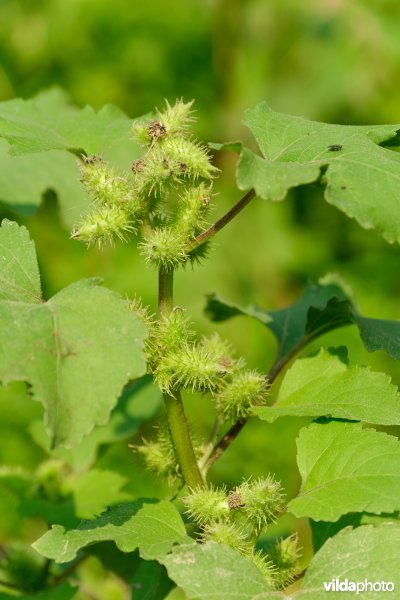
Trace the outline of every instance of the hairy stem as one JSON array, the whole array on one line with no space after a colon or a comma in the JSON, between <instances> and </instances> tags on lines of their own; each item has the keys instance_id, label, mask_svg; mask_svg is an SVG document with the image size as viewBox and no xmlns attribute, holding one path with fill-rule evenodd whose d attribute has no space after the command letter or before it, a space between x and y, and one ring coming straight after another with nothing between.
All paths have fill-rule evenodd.
<instances>
[{"instance_id":1,"label":"hairy stem","mask_svg":"<svg viewBox=\"0 0 400 600\"><path fill-rule=\"evenodd\" d=\"M169 394L164 392L164 401L170 432L180 467L185 481L188 486L193 489L204 486L204 482L196 460L184 410L181 395L179 389ZM167 316L171 311L173 307L173 270L167 271L159 270L159 317Z\"/></svg>"},{"instance_id":2,"label":"hairy stem","mask_svg":"<svg viewBox=\"0 0 400 600\"><path fill-rule=\"evenodd\" d=\"M159 318L168 316L173 308L173 270L165 271L160 269L159 272L158 304Z\"/></svg>"},{"instance_id":3,"label":"hairy stem","mask_svg":"<svg viewBox=\"0 0 400 600\"><path fill-rule=\"evenodd\" d=\"M205 484L196 460L187 424L180 392L177 390L170 394L164 393L164 399L170 431L181 470L186 483L189 487L196 488ZM250 190L222 217L205 231L195 238L189 248L189 252L202 245L227 225L255 197L255 190ZM168 315L173 307L173 270L166 271L159 269L159 317ZM215 447L205 467L205 471L212 464L237 435L246 421L236 423ZM231 431L233 438L228 439Z\"/></svg>"},{"instance_id":4,"label":"hairy stem","mask_svg":"<svg viewBox=\"0 0 400 600\"><path fill-rule=\"evenodd\" d=\"M224 215L215 223L195 238L189 248L189 252L200 246L207 241L222 229L248 204L255 196L255 190L250 190Z\"/></svg>"}]
</instances>

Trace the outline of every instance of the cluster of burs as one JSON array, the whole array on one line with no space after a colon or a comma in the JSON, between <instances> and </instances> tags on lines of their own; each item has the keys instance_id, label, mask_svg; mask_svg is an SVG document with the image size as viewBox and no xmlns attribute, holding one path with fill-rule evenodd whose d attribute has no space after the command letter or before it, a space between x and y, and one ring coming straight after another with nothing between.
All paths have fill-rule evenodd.
<instances>
[{"instance_id":1,"label":"cluster of burs","mask_svg":"<svg viewBox=\"0 0 400 600\"><path fill-rule=\"evenodd\" d=\"M81 166L82 182L92 201L90 211L73 231L72 236L90 245L104 246L127 240L130 235L140 235L139 249L149 263L159 269L170 270L201 257L205 250L194 248L196 236L204 230L211 207L212 181L218 170L211 162L206 148L193 139L190 133L190 127L193 121L192 102L177 101L172 107L167 103L164 112L158 111L156 119L145 121L134 121L132 128L132 135L135 141L145 148L144 156L134 161L130 172L121 172L98 156L84 157Z\"/></svg>"},{"instance_id":2,"label":"cluster of burs","mask_svg":"<svg viewBox=\"0 0 400 600\"><path fill-rule=\"evenodd\" d=\"M129 234L140 234L139 248L146 260L160 271L168 272L186 263L204 257L204 246L195 239L207 226L207 218L211 207L212 181L218 171L211 163L206 149L191 137L190 128L193 118L190 104L178 100L173 107L169 105L152 120L135 122L133 126L134 139L146 148L143 158L134 161L131 174L123 175L99 157L85 157L81 166L82 182L93 201L90 212L73 232L73 237L100 246L126 240ZM268 382L263 374L247 368L243 359L235 357L230 345L215 334L197 339L184 310L178 307L157 319L137 300L130 305L148 325L149 335L145 346L148 370L163 393L173 394L183 389L210 395L216 409L219 423L244 420L252 414L254 407L265 403L268 393ZM228 545L251 558L274 589L281 589L289 583L298 570L298 553L297 538L292 536L275 545L265 552L256 549L257 541L266 528L273 524L284 509L284 495L280 484L269 477L246 481L229 493L223 488L206 487L190 491L183 501L202 541L210 540ZM183 481L168 426L159 426L153 440L144 439L142 445L134 447L142 457L148 469L171 486L182 487ZM201 468L205 470L209 449L200 443L194 443L194 450Z\"/></svg>"},{"instance_id":3,"label":"cluster of burs","mask_svg":"<svg viewBox=\"0 0 400 600\"><path fill-rule=\"evenodd\" d=\"M147 342L148 364L156 382L164 393L173 393L180 388L208 394L215 406L220 423L243 420L250 416L254 407L265 403L268 392L268 384L264 375L246 367L244 359L235 357L230 344L220 338L216 333L196 340L188 319L182 309L175 309L170 315L150 324L150 336ZM182 498L191 520L195 522L201 541L213 541L226 544L251 557L274 589L284 588L297 573L299 555L296 535L292 536L275 545L266 553L255 548L260 535L284 512L285 504L283 491L279 482L269 477L248 480L229 492L224 488L207 487L191 490L189 494ZM143 440L143 444L135 448L143 457L148 468L158 477L166 479L170 485L182 485L178 462L167 427L159 426L154 440ZM195 441L194 448L201 469L205 466L209 453L208 446Z\"/></svg>"}]
</instances>

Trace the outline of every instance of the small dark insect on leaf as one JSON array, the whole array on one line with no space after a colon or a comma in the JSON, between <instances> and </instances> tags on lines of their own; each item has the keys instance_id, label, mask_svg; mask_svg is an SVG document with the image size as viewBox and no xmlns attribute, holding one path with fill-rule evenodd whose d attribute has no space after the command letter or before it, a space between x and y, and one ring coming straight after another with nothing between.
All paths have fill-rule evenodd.
<instances>
[{"instance_id":1,"label":"small dark insect on leaf","mask_svg":"<svg viewBox=\"0 0 400 600\"><path fill-rule=\"evenodd\" d=\"M342 150L343 146L340 144L331 144L333 145L329 145L328 148L329 151L334 152Z\"/></svg>"}]
</instances>

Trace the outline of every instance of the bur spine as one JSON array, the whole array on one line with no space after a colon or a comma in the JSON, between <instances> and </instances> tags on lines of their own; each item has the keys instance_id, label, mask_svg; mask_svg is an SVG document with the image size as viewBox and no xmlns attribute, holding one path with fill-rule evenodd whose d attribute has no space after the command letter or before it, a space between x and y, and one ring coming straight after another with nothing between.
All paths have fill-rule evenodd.
<instances>
[{"instance_id":1,"label":"bur spine","mask_svg":"<svg viewBox=\"0 0 400 600\"><path fill-rule=\"evenodd\" d=\"M223 386L215 397L217 408L220 413L225 419L240 420L245 419L250 416L255 407L264 404L268 393L268 387L266 381L265 376L253 370L237 371Z\"/></svg>"},{"instance_id":2,"label":"bur spine","mask_svg":"<svg viewBox=\"0 0 400 600\"><path fill-rule=\"evenodd\" d=\"M240 495L243 500L243 511L248 521L252 523L255 530L259 533L266 527L271 524L275 523L277 519L284 507L284 500L285 498L281 484L270 475L268 477L255 479L249 479L245 481L234 490Z\"/></svg>"},{"instance_id":3,"label":"bur spine","mask_svg":"<svg viewBox=\"0 0 400 600\"><path fill-rule=\"evenodd\" d=\"M126 210L115 204L97 207L90 213L85 218L79 226L73 230L71 237L82 241L89 246L96 245L101 248L108 245L112 246L118 241L127 241L128 235L136 232L136 224L130 217Z\"/></svg>"},{"instance_id":4,"label":"bur spine","mask_svg":"<svg viewBox=\"0 0 400 600\"><path fill-rule=\"evenodd\" d=\"M212 486L206 488L202 488L191 490L191 494L181 499L186 507L186 511L189 516L200 525L214 524L228 519L229 509L227 502L226 490L223 488L216 488Z\"/></svg>"}]
</instances>

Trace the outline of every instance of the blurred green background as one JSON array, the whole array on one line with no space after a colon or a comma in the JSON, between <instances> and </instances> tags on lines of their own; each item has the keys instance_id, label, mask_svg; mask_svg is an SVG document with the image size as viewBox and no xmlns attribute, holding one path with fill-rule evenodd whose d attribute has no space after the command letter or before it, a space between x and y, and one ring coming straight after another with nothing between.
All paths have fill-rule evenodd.
<instances>
[{"instance_id":1,"label":"blurred green background","mask_svg":"<svg viewBox=\"0 0 400 600\"><path fill-rule=\"evenodd\" d=\"M347 124L400 122L400 3L396 0L187 0L132 2L121 0L0 0L0 101L20 96L26 98L54 85L63 87L78 106L114 103L134 118L163 104L164 99L196 99L197 135L205 141L244 140L252 146L253 141L241 123L245 109L264 99L276 110L314 119ZM307 280L315 280L329 272L339 272L352 287L362 313L381 318L399 318L399 252L374 234L365 231L323 200L320 188L301 187L280 204L268 204L256 199L216 240L213 251L204 266L179 272L176 278L176 304L187 307L201 334L214 330L203 314L204 294L215 291L237 304L255 302L265 308L283 307L297 298ZM137 294L155 309L156 295L156 274L143 266L133 243L101 252L71 241L59 218L56 200L50 192L36 215L13 214L3 206L0 213L26 224L36 242L45 293L49 296L78 278L102 275L106 285L130 297ZM213 469L210 477L216 482L237 483L244 477L274 472L287 488L289 498L296 494L299 482L295 461L295 437L303 421L285 418L271 425L253 420ZM40 407L33 404L20 385L1 391L0 463L34 471L47 455L32 433L32 420L40 416ZM276 349L274 338L257 323L242 318L216 327L246 358L250 366L268 370ZM125 441L103 446L95 463L97 469L112 469L129 480L123 490L132 495L160 494L158 483L146 476ZM367 354L355 330L351 327L334 332L324 339L323 344L348 344L351 361L388 371L398 384L400 380L400 368L383 353ZM19 520L13 499L4 494L0 502L0 541L16 537L33 541L45 527L40 519ZM216 186L216 218L241 196L234 185L235 156L222 152L215 159L223 174ZM185 400L191 419L206 437L212 419L207 398L200 397ZM299 523L303 543L308 547L307 526ZM294 524L283 523L282 531Z\"/></svg>"}]
</instances>

